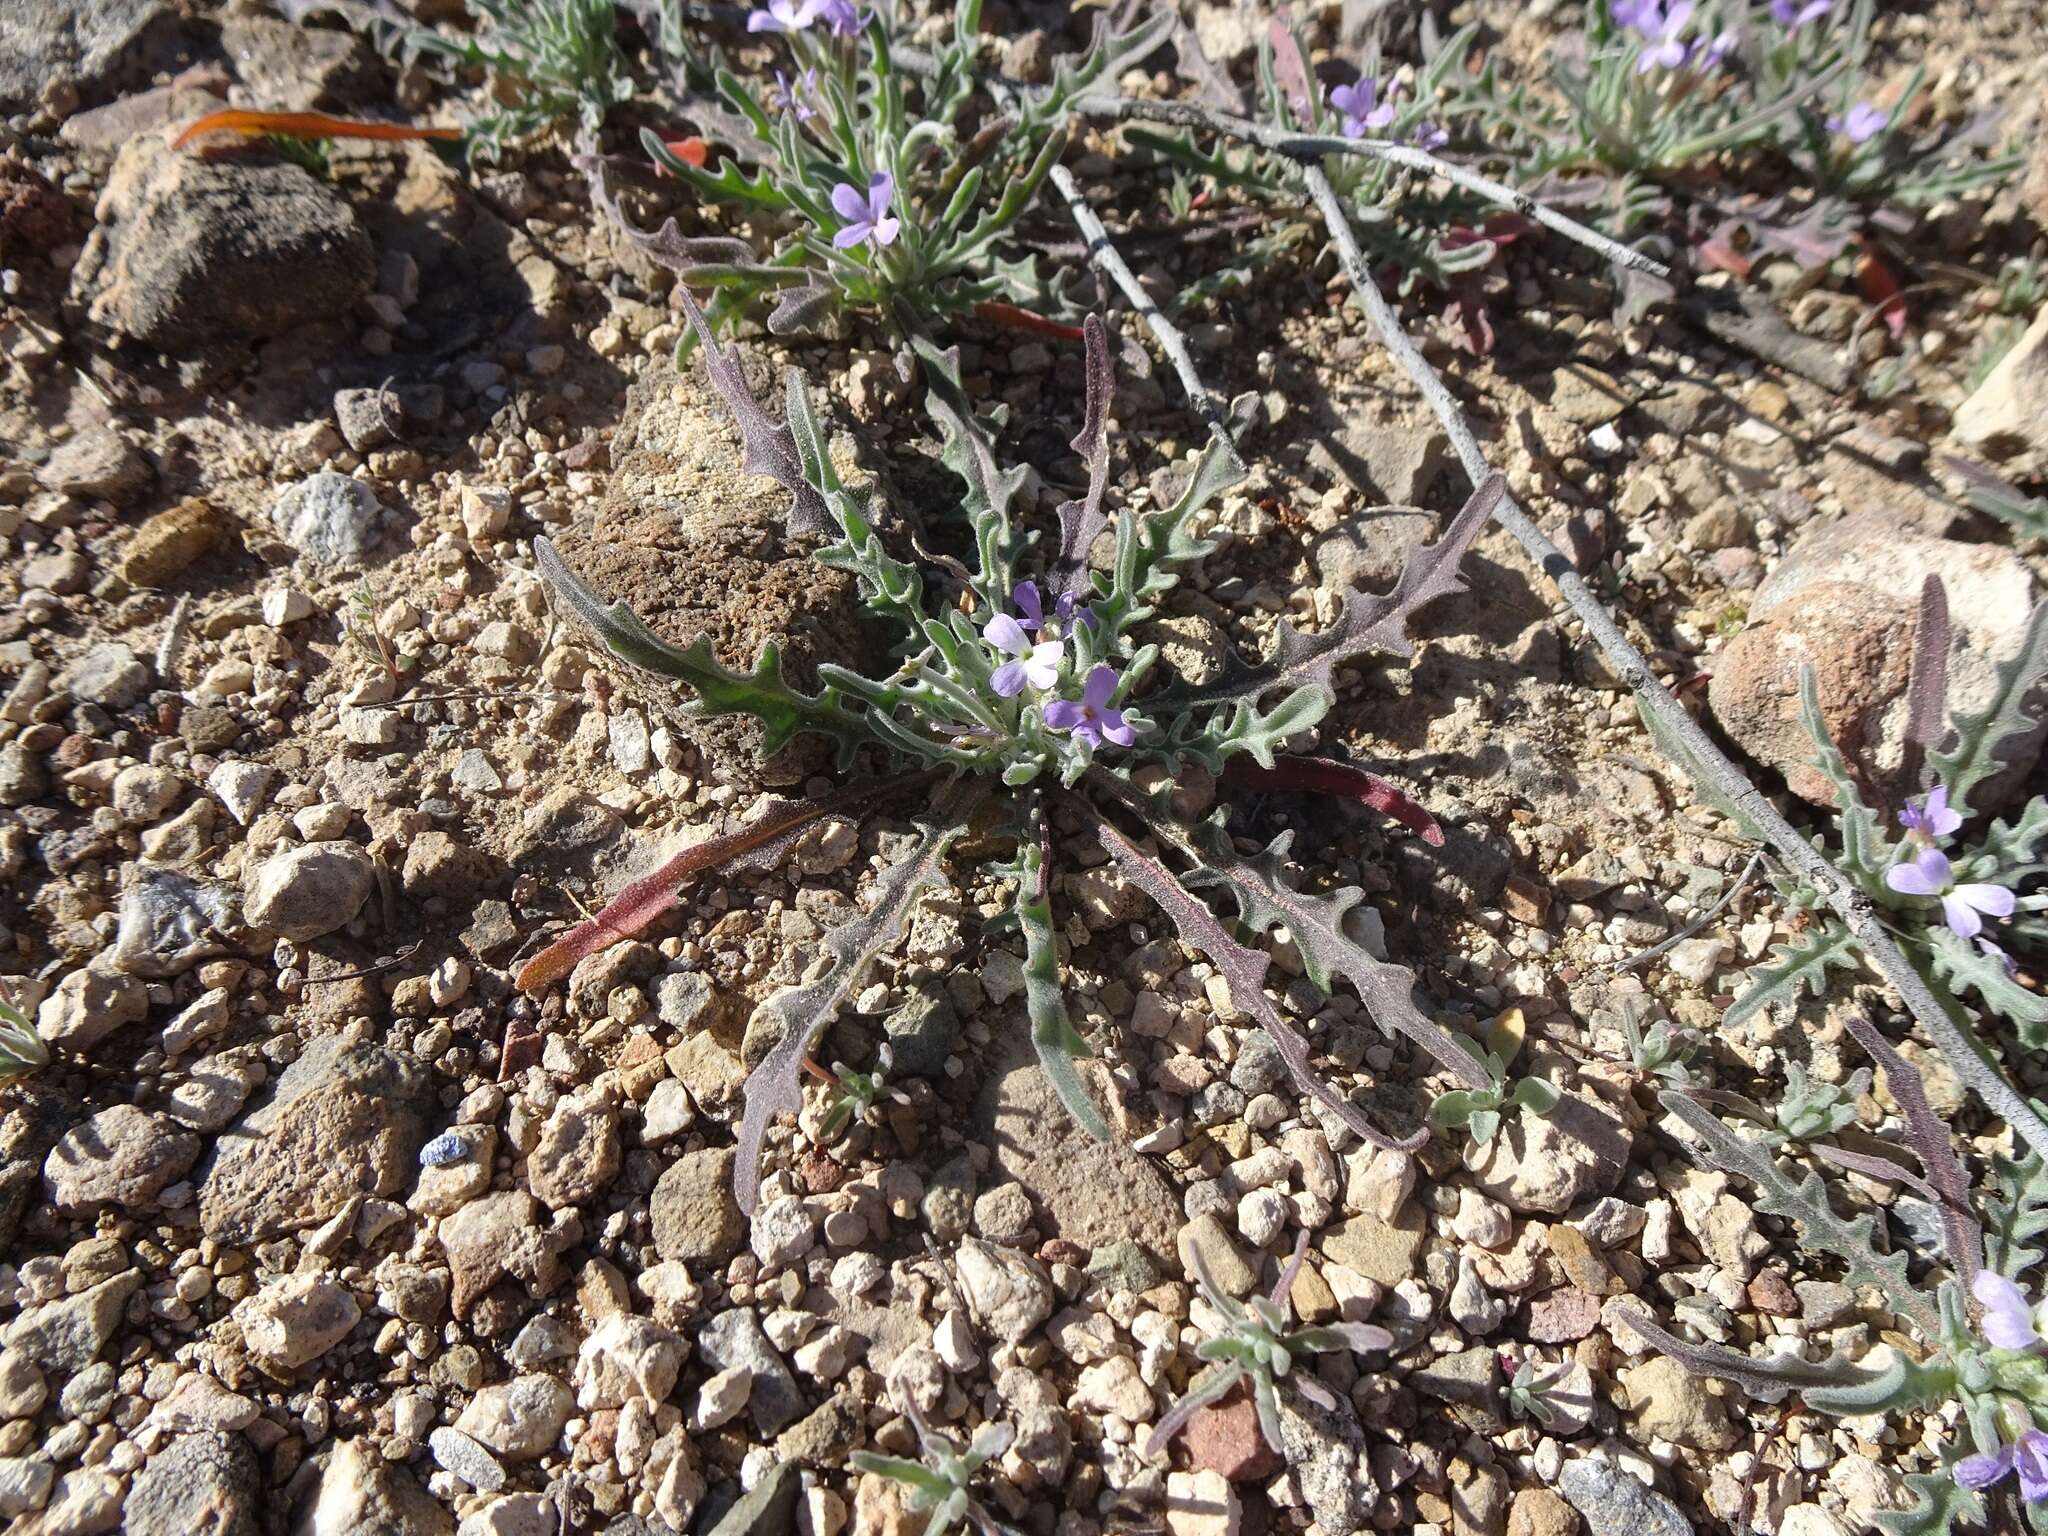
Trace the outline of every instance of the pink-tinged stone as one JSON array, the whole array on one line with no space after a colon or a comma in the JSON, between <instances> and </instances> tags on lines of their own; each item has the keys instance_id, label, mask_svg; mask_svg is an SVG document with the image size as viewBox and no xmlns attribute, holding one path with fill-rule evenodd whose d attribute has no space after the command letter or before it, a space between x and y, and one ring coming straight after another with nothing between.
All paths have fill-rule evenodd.
<instances>
[{"instance_id":1,"label":"pink-tinged stone","mask_svg":"<svg viewBox=\"0 0 2048 1536\"><path fill-rule=\"evenodd\" d=\"M1265 1441L1260 1429L1255 1404L1248 1388L1241 1387L1220 1402L1203 1407L1194 1414L1180 1435L1194 1470L1214 1470L1230 1482L1259 1481L1276 1475L1283 1462Z\"/></svg>"},{"instance_id":2,"label":"pink-tinged stone","mask_svg":"<svg viewBox=\"0 0 2048 1536\"><path fill-rule=\"evenodd\" d=\"M1597 1298L1570 1287L1560 1287L1534 1300L1529 1304L1528 1337L1533 1341L1548 1344L1561 1344L1575 1342L1590 1335L1599 1323L1600 1303Z\"/></svg>"}]
</instances>

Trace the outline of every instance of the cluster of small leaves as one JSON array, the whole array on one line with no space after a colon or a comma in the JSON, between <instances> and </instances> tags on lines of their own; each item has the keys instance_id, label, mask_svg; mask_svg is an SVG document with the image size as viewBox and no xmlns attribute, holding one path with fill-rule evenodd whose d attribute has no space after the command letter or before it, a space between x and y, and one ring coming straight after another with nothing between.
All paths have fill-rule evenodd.
<instances>
[{"instance_id":1,"label":"cluster of small leaves","mask_svg":"<svg viewBox=\"0 0 2048 1536\"><path fill-rule=\"evenodd\" d=\"M1632 1064L1639 1073L1658 1079L1673 1088L1687 1087L1691 1080L1691 1064L1703 1043L1697 1031L1676 1026L1664 1020L1655 1021L1646 1032L1641 1026L1638 1008L1632 998L1622 1009L1622 1024Z\"/></svg>"},{"instance_id":2,"label":"cluster of small leaves","mask_svg":"<svg viewBox=\"0 0 2048 1536\"><path fill-rule=\"evenodd\" d=\"M907 1392L902 1400L919 1441L920 1461L864 1451L852 1452L848 1460L853 1468L897 1483L907 1490L906 1507L912 1514L927 1514L922 1536L941 1536L968 1521L983 1536L997 1536L1008 1529L986 1513L972 1496L972 1482L985 1464L1007 1450L1015 1433L1009 1425L994 1421L981 1427L964 1451L944 1433L931 1428Z\"/></svg>"},{"instance_id":3,"label":"cluster of small leaves","mask_svg":"<svg viewBox=\"0 0 2048 1536\"><path fill-rule=\"evenodd\" d=\"M1445 78L1455 132L1506 162L1517 186L1596 206L1612 232L1624 238L1681 221L1718 240L1741 228L1760 244L1792 253L1807 265L1821 265L1841 254L1873 218L1898 222L1888 210L1919 207L2005 178L2018 163L2010 158L1981 159L1975 152L1994 126L1988 120L1916 139L1906 127L1924 79L1917 73L1888 110L1873 104L1869 31L1876 0L1587 0L1583 30L1558 47L1546 93L1506 76L1498 50L1478 69ZM1793 196L1745 192L1745 183L1782 185L1789 166L1800 190Z\"/></svg>"},{"instance_id":4,"label":"cluster of small leaves","mask_svg":"<svg viewBox=\"0 0 2048 1536\"><path fill-rule=\"evenodd\" d=\"M1305 1258L1308 1234L1303 1231L1271 1294L1240 1302L1217 1285L1198 1244L1182 1243L1183 1264L1195 1278L1202 1304L1193 1315L1209 1336L1196 1346L1195 1356L1207 1366L1160 1419L1146 1446L1147 1456L1157 1456L1198 1410L1249 1383L1263 1437L1276 1454L1284 1454L1279 1384L1290 1379L1302 1394L1323 1408L1336 1409L1336 1399L1310 1371L1294 1372L1307 1356L1347 1349L1361 1353L1391 1349L1392 1335L1376 1325L1355 1322L1293 1328L1291 1290Z\"/></svg>"},{"instance_id":5,"label":"cluster of small leaves","mask_svg":"<svg viewBox=\"0 0 2048 1536\"><path fill-rule=\"evenodd\" d=\"M0 1085L16 1081L47 1065L50 1060L49 1050L32 1021L9 1001L0 998Z\"/></svg>"},{"instance_id":6,"label":"cluster of small leaves","mask_svg":"<svg viewBox=\"0 0 2048 1536\"><path fill-rule=\"evenodd\" d=\"M1358 80L1334 86L1323 85L1309 69L1307 47L1298 30L1285 20L1274 20L1262 37L1259 58L1259 102L1266 125L1303 140L1363 137L1433 147L1441 143L1442 83L1460 70L1477 28L1467 27L1435 49L1418 73L1412 90L1398 88L1374 52L1366 57ZM1423 282L1443 288L1487 266L1499 252L1481 204L1468 193L1429 189L1382 158L1328 152L1314 157L1350 210L1359 237L1374 257L1395 269L1402 294ZM1184 174L1258 198L1276 220L1245 244L1236 261L1179 298L1182 305L1249 284L1277 253L1311 239L1300 162L1294 154L1266 148L1207 148L1197 134L1131 126L1124 131L1132 143L1156 152Z\"/></svg>"},{"instance_id":7,"label":"cluster of small leaves","mask_svg":"<svg viewBox=\"0 0 2048 1536\"><path fill-rule=\"evenodd\" d=\"M368 581L364 581L351 593L345 617L345 630L359 647L380 665L394 684L402 684L418 665L419 655L401 649L380 627L377 594Z\"/></svg>"},{"instance_id":8,"label":"cluster of small leaves","mask_svg":"<svg viewBox=\"0 0 2048 1536\"><path fill-rule=\"evenodd\" d=\"M1794 1061L1785 1067L1786 1088L1773 1112L1776 1128L1769 1134L1785 1142L1805 1142L1833 1136L1857 1120L1856 1100L1869 1090L1872 1078L1869 1068L1860 1069L1843 1083L1831 1083L1810 1079L1803 1065Z\"/></svg>"},{"instance_id":9,"label":"cluster of small leaves","mask_svg":"<svg viewBox=\"0 0 2048 1536\"><path fill-rule=\"evenodd\" d=\"M466 126L465 139L471 158L492 158L509 144L571 125L586 135L594 135L612 108L633 99L633 76L616 38L619 20L616 0L465 0L474 30L458 36L397 16L391 9L356 0L332 7L373 36L389 51L406 60L438 61L457 70L482 74L492 106Z\"/></svg>"},{"instance_id":10,"label":"cluster of small leaves","mask_svg":"<svg viewBox=\"0 0 2048 1536\"><path fill-rule=\"evenodd\" d=\"M685 92L679 109L719 148L716 164L701 164L647 131L642 143L656 163L708 200L734 206L778 229L767 253L738 238L712 237L687 242L683 280L713 292L708 314L720 325L770 299L767 325L778 334L800 333L847 305L876 310L903 335L990 303L1049 303L1029 253L1011 245L1014 230L1066 145L1069 104L1091 85L1156 46L1169 27L1159 15L1124 33L1100 29L1084 56L1057 61L1050 84L999 111L976 88L981 0L958 0L948 35L924 58L893 7L781 0L757 12L759 36L782 53L769 76L742 75L716 50L705 70L709 89Z\"/></svg>"},{"instance_id":11,"label":"cluster of small leaves","mask_svg":"<svg viewBox=\"0 0 2048 1536\"><path fill-rule=\"evenodd\" d=\"M886 1043L878 1049L875 1067L864 1072L835 1060L829 1070L806 1058L804 1068L830 1086L830 1100L818 1127L818 1141L825 1146L834 1143L853 1123L867 1123L885 1097L898 1102L908 1102L902 1091L888 1088L888 1074L893 1065L893 1054Z\"/></svg>"},{"instance_id":12,"label":"cluster of small leaves","mask_svg":"<svg viewBox=\"0 0 2048 1536\"><path fill-rule=\"evenodd\" d=\"M1464 1085L1485 1089L1484 1066L1416 1007L1412 972L1375 958L1344 926L1361 892L1304 893L1284 871L1285 841L1247 857L1221 825L1189 826L1175 815L1168 792L1145 793L1134 776L1161 767L1168 786L1196 765L1244 783L1352 797L1441 842L1435 823L1388 781L1341 762L1285 755L1286 738L1317 724L1334 702L1336 668L1361 656L1409 654L1406 623L1421 606L1460 589L1456 564L1504 492L1491 476L1433 544L1412 550L1391 592L1346 595L1331 626L1307 635L1283 625L1270 653L1256 663L1231 654L1220 676L1195 686L1132 634L1212 543L1199 532L1204 511L1245 474L1233 440L1220 426L1160 506L1109 507L1110 340L1098 318L1085 324L1086 413L1074 445L1088 474L1084 492L1060 508L1057 538L1045 539L1021 519L1025 472L998 467L993 443L1002 418L970 403L953 353L915 342L945 463L961 483L957 522L971 538L972 561L908 562L888 549L873 496L838 473L800 375L786 376L784 423L766 414L685 284L677 289L711 381L738 420L748 466L791 492L789 529L825 565L849 573L870 615L898 635L896 671L884 678L821 661L815 694L796 688L770 645L743 671L726 666L703 635L678 647L588 589L545 538L534 541L537 566L555 594L623 660L686 684L700 713L754 716L771 755L800 732L830 739L844 768L871 774L843 791L689 850L527 964L520 985L546 986L581 957L643 927L673 904L681 880L730 858L767 856L815 818L924 789L915 849L880 877L867 911L834 928L824 942L826 966L811 982L770 1001L780 1038L748 1082L735 1179L742 1207L754 1207L763 1137L776 1115L801 1108L798 1082L806 1052L938 878L939 860L984 808L1016 851L996 869L1016 887L1012 919L1026 941L1026 988L1033 1039L1051 1082L1082 1127L1108 1133L1073 1064L1089 1048L1062 1003L1054 938L1052 813L1058 808L1091 832L1125 879L1167 913L1184 940L1218 965L1237 1004L1273 1037L1298 1083L1360 1134L1381 1145L1417 1145L1425 1131L1397 1143L1313 1073L1309 1046L1264 992L1268 955L1247 947L1195 892L1221 886L1254 934L1284 924L1316 986L1350 979L1383 1029L1409 1035ZM651 253L682 267L690 260L671 224L642 240ZM1177 870L1116 823L1128 817L1188 867ZM1089 553L1108 534L1107 568L1090 568Z\"/></svg>"},{"instance_id":13,"label":"cluster of small leaves","mask_svg":"<svg viewBox=\"0 0 2048 1536\"><path fill-rule=\"evenodd\" d=\"M1526 1356L1510 1367L1505 1360L1502 1365L1511 1372L1505 1389L1506 1404L1513 1419L1529 1419L1547 1428L1557 1418L1557 1409L1549 1400L1549 1395L1560 1383L1565 1373L1561 1367L1547 1375L1543 1364L1532 1356Z\"/></svg>"},{"instance_id":14,"label":"cluster of small leaves","mask_svg":"<svg viewBox=\"0 0 2048 1536\"><path fill-rule=\"evenodd\" d=\"M1488 1145L1500 1129L1509 1111L1548 1116L1562 1099L1558 1088L1543 1079L1531 1077L1511 1079L1508 1070L1522 1043L1519 1013L1512 1012L1493 1022L1483 1045L1460 1040L1485 1078L1482 1085L1449 1090L1435 1098L1428 1112L1429 1123L1443 1128L1465 1128L1478 1145Z\"/></svg>"}]
</instances>

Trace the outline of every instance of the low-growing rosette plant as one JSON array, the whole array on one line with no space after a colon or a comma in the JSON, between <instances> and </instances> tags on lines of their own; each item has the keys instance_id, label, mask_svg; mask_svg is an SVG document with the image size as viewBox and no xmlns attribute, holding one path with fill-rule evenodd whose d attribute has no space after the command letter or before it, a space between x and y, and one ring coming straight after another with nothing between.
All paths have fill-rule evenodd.
<instances>
[{"instance_id":1,"label":"low-growing rosette plant","mask_svg":"<svg viewBox=\"0 0 2048 1536\"><path fill-rule=\"evenodd\" d=\"M1028 250L1013 244L1013 231L1066 146L1070 104L1091 85L1154 48L1170 29L1170 18L1156 15L1125 32L1100 28L1085 55L1056 61L1050 83L999 111L976 86L981 0L958 0L945 38L926 55L911 44L908 22L890 5L858 6L851 0L776 0L749 13L748 31L781 55L765 73L742 74L719 57L702 92L686 92L679 108L711 144L708 162L646 131L642 143L656 164L706 199L741 209L774 232L768 250L732 236L686 241L685 282L713 290L706 311L719 326L769 300L768 327L779 335L803 331L848 306L876 311L902 335L977 309L995 315L1048 301Z\"/></svg>"},{"instance_id":2,"label":"low-growing rosette plant","mask_svg":"<svg viewBox=\"0 0 2048 1536\"><path fill-rule=\"evenodd\" d=\"M1588 0L1580 33L1559 41L1546 91L1509 78L1497 50L1480 68L1443 76L1451 132L1486 159L1507 164L1514 184L1599 207L1599 221L1614 235L1696 239L1721 265L1747 265L1730 238L1739 230L1759 245L1793 254L1804 266L1823 266L1867 234L1912 227L1901 212L2004 179L2017 162L1977 156L1995 124L1980 118L1947 133L1909 129L1923 76L1916 72L1900 95L1880 106L1870 74L1873 0ZM1790 170L1798 190L1779 192Z\"/></svg>"},{"instance_id":3,"label":"low-growing rosette plant","mask_svg":"<svg viewBox=\"0 0 2048 1536\"><path fill-rule=\"evenodd\" d=\"M658 637L628 609L589 590L542 537L535 558L553 593L623 660L687 685L702 713L754 716L770 754L800 732L828 739L850 783L690 849L529 962L519 983L535 990L563 977L580 958L640 929L674 904L684 879L785 844L814 820L918 795L914 846L878 878L867 910L826 934L823 974L767 1002L779 1040L747 1081L736 1178L742 1206L754 1208L764 1133L777 1114L800 1109L799 1071L810 1046L940 877L941 861L973 825L1009 851L994 866L1013 891L1010 918L1023 940L1026 1009L1041 1062L1070 1113L1097 1137L1109 1132L1073 1061L1090 1050L1063 1002L1055 937L1056 819L1096 844L1120 876L1154 903L1227 980L1233 1004L1271 1034L1298 1083L1348 1126L1377 1145L1418 1146L1427 1128L1392 1137L1312 1071L1310 1045L1264 989L1269 956L1244 940L1284 926L1316 988L1348 980L1382 1028L1412 1037L1463 1087L1488 1086L1481 1062L1416 1006L1412 971L1375 957L1346 930L1359 889L1303 890L1288 871L1289 834L1246 853L1229 834L1225 816L1190 823L1172 809L1174 782L1199 768L1229 784L1349 796L1440 844L1436 823L1392 783L1355 765L1285 750L1332 708L1337 667L1360 657L1409 655L1408 620L1426 603L1462 588L1456 566L1504 492L1490 476L1431 545L1411 551L1391 592L1345 595L1333 623L1313 634L1283 624L1269 653L1254 661L1233 654L1205 681L1181 677L1135 631L1213 542L1201 535L1201 514L1245 474L1229 429L1220 425L1161 505L1109 507L1111 382L1109 333L1097 317L1085 324L1086 419L1074 443L1088 471L1085 492L1059 509L1058 528L1042 534L1019 518L1026 470L998 467L993 436L1002 418L977 414L962 386L955 354L916 341L946 462L961 483L957 522L971 536L973 559L910 563L886 548L871 493L841 479L799 374L788 374L784 424L766 415L687 287L678 290L710 379L738 420L749 466L790 490L792 537L824 539L815 558L852 575L869 614L896 632L896 670L880 678L821 661L816 694L792 686L772 645L744 672L720 664L705 636L679 647ZM1089 561L1103 534L1113 549L1105 569ZM1213 911L1209 895L1227 898L1235 915ZM648 242L669 250L672 224Z\"/></svg>"},{"instance_id":4,"label":"low-growing rosette plant","mask_svg":"<svg viewBox=\"0 0 2048 1536\"><path fill-rule=\"evenodd\" d=\"M1872 1207L1845 1217L1821 1172L1791 1162L1789 1138L1767 1132L1744 1136L1718 1118L1702 1095L1672 1089L1660 1097L1673 1122L1698 1140L1704 1162L1750 1182L1758 1211L1796 1221L1807 1246L1838 1260L1842 1281L1876 1296L1914 1335L1887 1333L1886 1342L1809 1361L1795 1339L1781 1338L1763 1355L1686 1339L1634 1308L1624 1310L1627 1324L1692 1371L1732 1382L1759 1400L1776 1401L1792 1393L1808 1411L1849 1418L1913 1415L1955 1422L1955 1430L1940 1446L1940 1469L1907 1476L1912 1506L1874 1514L1887 1536L1935 1536L1957 1528L2048 1531L2048 1307L2042 1306L2042 1239L2048 1235L2048 1182L2038 1153L2019 1161L1995 1160L1990 1188L1974 1192L1917 1070L1869 1021L1851 1017L1847 1029L1881 1071L1904 1126L1902 1147L1878 1151L1817 1144L1807 1149L1814 1161L1910 1192L1933 1208L1942 1237L1939 1253L1909 1255L1882 1241Z\"/></svg>"},{"instance_id":5,"label":"low-growing rosette plant","mask_svg":"<svg viewBox=\"0 0 2048 1536\"><path fill-rule=\"evenodd\" d=\"M1305 1259L1309 1234L1303 1230L1271 1293L1240 1302L1217 1284L1197 1243L1182 1244L1183 1260L1196 1282L1200 1303L1194 1316L1210 1335L1195 1347L1195 1355L1206 1367L1191 1380L1188 1391L1160 1418L1144 1449L1147 1456L1158 1456L1201 1407L1220 1401L1244 1383L1250 1387L1261 1434L1274 1453L1285 1457L1280 1395L1283 1382L1324 1410L1338 1410L1337 1397L1305 1365L1313 1355L1349 1350L1358 1353L1390 1351L1395 1341L1387 1329L1360 1321L1299 1327L1293 1324L1291 1292Z\"/></svg>"}]
</instances>

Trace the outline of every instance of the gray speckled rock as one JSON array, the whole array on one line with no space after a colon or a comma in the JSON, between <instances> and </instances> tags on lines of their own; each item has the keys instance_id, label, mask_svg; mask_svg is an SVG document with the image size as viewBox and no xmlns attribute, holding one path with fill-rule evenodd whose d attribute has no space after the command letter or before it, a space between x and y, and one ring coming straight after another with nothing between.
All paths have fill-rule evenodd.
<instances>
[{"instance_id":1,"label":"gray speckled rock","mask_svg":"<svg viewBox=\"0 0 2048 1536\"><path fill-rule=\"evenodd\" d=\"M1605 1460L1586 1458L1566 1463L1559 1474L1557 1488L1584 1517L1589 1528L1603 1536L1692 1536L1691 1524L1671 1500Z\"/></svg>"},{"instance_id":2,"label":"gray speckled rock","mask_svg":"<svg viewBox=\"0 0 2048 1536\"><path fill-rule=\"evenodd\" d=\"M133 1481L123 1511L124 1530L131 1536L193 1536L196 1531L212 1536L257 1536L262 1499L262 1486L255 1454L246 1439L217 1432L200 1432L184 1435L148 1459Z\"/></svg>"}]
</instances>

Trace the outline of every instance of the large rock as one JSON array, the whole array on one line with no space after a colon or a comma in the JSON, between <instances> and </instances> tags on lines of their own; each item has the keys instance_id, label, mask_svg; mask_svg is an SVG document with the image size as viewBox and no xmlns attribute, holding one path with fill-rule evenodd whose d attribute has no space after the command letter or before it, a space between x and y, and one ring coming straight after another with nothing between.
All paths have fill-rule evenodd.
<instances>
[{"instance_id":1,"label":"large rock","mask_svg":"<svg viewBox=\"0 0 2048 1536\"><path fill-rule=\"evenodd\" d=\"M319 565L345 570L359 567L366 561L378 540L378 526L384 510L374 491L364 482L338 472L321 470L287 489L275 503L271 518L281 538Z\"/></svg>"},{"instance_id":2,"label":"large rock","mask_svg":"<svg viewBox=\"0 0 2048 1536\"><path fill-rule=\"evenodd\" d=\"M1588 1457L1566 1463L1557 1477L1558 1489L1585 1518L1588 1529L1602 1536L1692 1536L1692 1527L1680 1509L1670 1500L1609 1461Z\"/></svg>"},{"instance_id":3,"label":"large rock","mask_svg":"<svg viewBox=\"0 0 2048 1536\"><path fill-rule=\"evenodd\" d=\"M124 1529L128 1536L258 1536L263 1487L255 1454L245 1438L211 1431L183 1435L149 1458L133 1480L123 1512Z\"/></svg>"},{"instance_id":4,"label":"large rock","mask_svg":"<svg viewBox=\"0 0 2048 1536\"><path fill-rule=\"evenodd\" d=\"M734 1152L729 1148L706 1148L686 1154L662 1173L650 1198L650 1219L656 1248L663 1260L720 1264L738 1253L746 1244L746 1224L733 1192Z\"/></svg>"},{"instance_id":5,"label":"large rock","mask_svg":"<svg viewBox=\"0 0 2048 1536\"><path fill-rule=\"evenodd\" d=\"M163 1191L187 1172L201 1151L200 1138L158 1115L125 1103L101 1110L66 1133L45 1163L45 1184L52 1204L66 1211L86 1211L105 1204L136 1212L154 1207Z\"/></svg>"},{"instance_id":6,"label":"large rock","mask_svg":"<svg viewBox=\"0 0 2048 1536\"><path fill-rule=\"evenodd\" d=\"M293 1528L293 1536L453 1536L456 1522L451 1512L423 1489L403 1465L386 1461L372 1439L347 1440L335 1446Z\"/></svg>"},{"instance_id":7,"label":"large rock","mask_svg":"<svg viewBox=\"0 0 2048 1536\"><path fill-rule=\"evenodd\" d=\"M336 1035L317 1039L282 1074L271 1097L220 1138L200 1188L201 1230L217 1241L238 1245L319 1224L357 1195L394 1196L411 1182L431 1100L431 1080L421 1065L377 1045L351 1043Z\"/></svg>"},{"instance_id":8,"label":"large rock","mask_svg":"<svg viewBox=\"0 0 2048 1536\"><path fill-rule=\"evenodd\" d=\"M1907 681L1917 605L1926 576L1939 575L1947 592L1952 634L1947 670L1949 712L1981 710L1992 696L1996 663L2015 651L2037 596L2036 582L2024 563L2006 547L1933 537L1892 509L1873 509L1807 530L1759 588L1749 610L1750 625L1716 657L1708 697L1719 723L1755 758L1784 772L1790 789L1817 804L1832 804L1832 789L1811 765L1815 748L1800 719L1799 670L1804 663L1815 667L1823 718L1845 756L1868 773L1873 791L1893 797L1911 788L1896 781L1903 755ZM1995 808L2014 791L2039 755L2048 725L2040 725L2006 745L2009 767L1972 797L1978 809Z\"/></svg>"},{"instance_id":9,"label":"large rock","mask_svg":"<svg viewBox=\"0 0 2048 1536\"><path fill-rule=\"evenodd\" d=\"M5 8L5 46L0 46L0 110L11 112L26 108L48 87L69 85L93 91L114 75L147 66L176 33L175 7L166 0L22 0Z\"/></svg>"},{"instance_id":10,"label":"large rock","mask_svg":"<svg viewBox=\"0 0 2048 1536\"><path fill-rule=\"evenodd\" d=\"M252 869L247 881L244 910L248 922L257 929L296 942L319 938L347 924L362 907L375 883L375 863L363 849L344 841L309 843L275 854Z\"/></svg>"},{"instance_id":11,"label":"large rock","mask_svg":"<svg viewBox=\"0 0 2048 1536\"><path fill-rule=\"evenodd\" d=\"M2023 337L2006 354L1955 414L1953 435L1966 446L2001 452L2016 448L2048 453L2048 305L2044 305Z\"/></svg>"},{"instance_id":12,"label":"large rock","mask_svg":"<svg viewBox=\"0 0 2048 1536\"><path fill-rule=\"evenodd\" d=\"M1626 1170L1632 1143L1631 1133L1616 1112L1598 1101L1566 1093L1548 1117L1525 1112L1506 1116L1496 1136L1484 1145L1469 1143L1464 1158L1481 1191L1523 1214L1561 1215L1575 1206L1613 1191Z\"/></svg>"},{"instance_id":13,"label":"large rock","mask_svg":"<svg viewBox=\"0 0 2048 1536\"><path fill-rule=\"evenodd\" d=\"M371 244L345 200L296 164L245 160L214 161L170 148L167 134L131 140L117 158L97 208L98 222L73 273L71 297L94 323L164 352L264 339L316 320L344 315L368 292L375 272Z\"/></svg>"},{"instance_id":14,"label":"large rock","mask_svg":"<svg viewBox=\"0 0 2048 1536\"><path fill-rule=\"evenodd\" d=\"M1029 1192L1047 1220L1040 1225L1048 1236L1062 1237L1092 1249L1127 1239L1136 1241L1172 1272L1179 1272L1177 1237L1181 1223L1180 1198L1158 1167L1123 1141L1097 1142L1074 1122L1051 1087L1022 1029L1013 1034L976 1106L974 1135L991 1153L990 1184L1013 1180ZM1099 1104L1103 1100L1104 1078L1086 1062L1078 1063Z\"/></svg>"},{"instance_id":15,"label":"large rock","mask_svg":"<svg viewBox=\"0 0 2048 1536\"><path fill-rule=\"evenodd\" d=\"M830 661L868 671L878 660L876 641L850 575L823 567L785 532L790 496L772 481L742 469L742 450L728 411L698 378L661 366L633 386L611 449L614 471L594 530L566 535L559 541L564 559L604 600L625 602L662 638L681 645L707 635L721 663L749 670L766 642L776 644L792 684L814 689L817 662ZM698 718L665 708L671 728L697 745L718 781L743 785L798 783L830 763L830 745L817 737L798 737L765 763L760 760L761 727L744 715ZM627 678L635 696L659 706L687 703L689 694L644 672Z\"/></svg>"}]
</instances>

